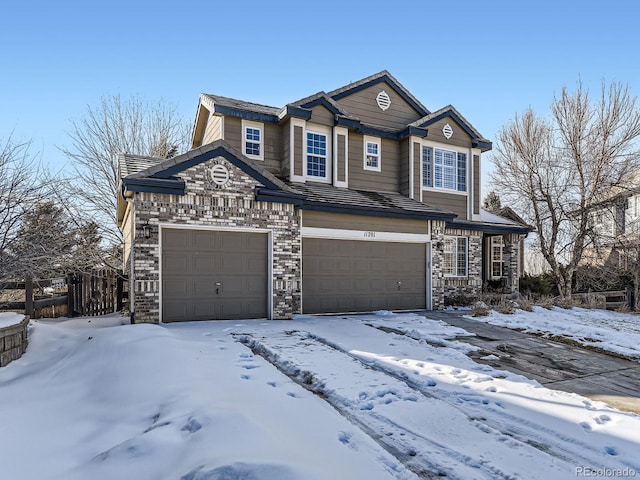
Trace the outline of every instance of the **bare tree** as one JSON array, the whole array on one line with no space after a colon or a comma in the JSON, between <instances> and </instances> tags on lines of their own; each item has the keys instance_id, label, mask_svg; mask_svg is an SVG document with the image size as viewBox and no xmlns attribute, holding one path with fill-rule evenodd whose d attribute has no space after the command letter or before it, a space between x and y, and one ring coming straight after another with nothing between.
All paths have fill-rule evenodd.
<instances>
[{"instance_id":1,"label":"bare tree","mask_svg":"<svg viewBox=\"0 0 640 480\"><path fill-rule=\"evenodd\" d=\"M15 142L10 135L6 140L0 143L0 281L18 278L19 274L20 259L13 254L12 250L15 246L24 215L29 211L33 204L43 197L45 186L41 179L42 168L34 155L30 154L30 142Z\"/></svg>"},{"instance_id":2,"label":"bare tree","mask_svg":"<svg viewBox=\"0 0 640 480\"><path fill-rule=\"evenodd\" d=\"M71 145L60 149L72 161L74 177L68 182L76 203L69 205L80 218L95 220L100 227L100 236L111 245L118 245L123 241L115 222L118 180L118 154L126 153L163 158L168 158L188 149L190 126L178 115L176 106L163 100L153 103L136 96L124 99L116 95L102 98L98 107L89 106L79 119L72 121L72 128L69 134Z\"/></svg>"},{"instance_id":3,"label":"bare tree","mask_svg":"<svg viewBox=\"0 0 640 480\"><path fill-rule=\"evenodd\" d=\"M540 252L553 272L562 297L570 297L572 290L572 277L583 256L584 251L590 244L590 215L611 194L612 188L623 186L626 178L639 166L637 140L640 135L640 112L627 87L619 83L603 84L599 98L594 101L579 81L576 92L570 93L566 88L552 101L550 121L539 116L529 109L506 124L498 134L498 140L493 159L495 170L492 175L492 182L503 198L518 208L528 222L535 226Z\"/></svg>"}]
</instances>

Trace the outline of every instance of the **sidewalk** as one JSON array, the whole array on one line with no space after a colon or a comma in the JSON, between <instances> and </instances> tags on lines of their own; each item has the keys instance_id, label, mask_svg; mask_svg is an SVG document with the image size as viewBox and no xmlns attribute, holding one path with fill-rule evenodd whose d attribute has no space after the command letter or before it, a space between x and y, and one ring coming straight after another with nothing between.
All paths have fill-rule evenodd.
<instances>
[{"instance_id":1,"label":"sidewalk","mask_svg":"<svg viewBox=\"0 0 640 480\"><path fill-rule=\"evenodd\" d=\"M487 364L497 369L503 369L536 380L548 388L576 393L598 401L602 401L616 408L640 414L640 363L619 358L587 349L464 318L461 312L425 312L426 317L442 320L476 335L472 337L462 337L458 340L477 346L481 349L468 355L477 362ZM481 360L488 355L497 356L498 360Z\"/></svg>"}]
</instances>

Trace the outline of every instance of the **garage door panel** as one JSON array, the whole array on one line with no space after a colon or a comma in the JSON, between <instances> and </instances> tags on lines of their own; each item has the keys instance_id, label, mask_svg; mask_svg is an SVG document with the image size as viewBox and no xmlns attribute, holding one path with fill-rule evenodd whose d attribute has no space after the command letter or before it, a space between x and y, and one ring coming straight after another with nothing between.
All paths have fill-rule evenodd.
<instances>
[{"instance_id":1,"label":"garage door panel","mask_svg":"<svg viewBox=\"0 0 640 480\"><path fill-rule=\"evenodd\" d=\"M185 256L172 254L167 254L163 259L163 271L172 272L179 272L187 270L187 263L189 260L189 258Z\"/></svg>"},{"instance_id":2,"label":"garage door panel","mask_svg":"<svg viewBox=\"0 0 640 480\"><path fill-rule=\"evenodd\" d=\"M162 240L162 321L180 321L221 319L264 318L268 316L268 235L263 233L178 229L164 228Z\"/></svg>"},{"instance_id":3,"label":"garage door panel","mask_svg":"<svg viewBox=\"0 0 640 480\"><path fill-rule=\"evenodd\" d=\"M426 245L395 242L321 239L305 238L303 242L303 312L308 313L323 313L353 311L368 311L380 309L415 309L426 308Z\"/></svg>"}]
</instances>

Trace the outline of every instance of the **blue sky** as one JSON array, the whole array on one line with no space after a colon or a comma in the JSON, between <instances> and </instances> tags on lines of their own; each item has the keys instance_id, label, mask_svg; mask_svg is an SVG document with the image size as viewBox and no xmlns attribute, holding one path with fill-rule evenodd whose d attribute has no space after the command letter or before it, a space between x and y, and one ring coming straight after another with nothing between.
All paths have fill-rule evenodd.
<instances>
[{"instance_id":1,"label":"blue sky","mask_svg":"<svg viewBox=\"0 0 640 480\"><path fill-rule=\"evenodd\" d=\"M70 121L81 116L88 105L98 105L101 96L138 94L149 100L170 99L189 122L194 119L199 93L207 92L275 106L279 106L322 90L329 91L386 68L431 111L452 103L483 135L493 141L500 126L528 107L545 114L553 97L565 85L572 89L579 78L596 94L603 80L628 83L634 95L640 95L640 4L635 0L589 1L426 1L393 2L319 1L228 2L187 0L176 2L121 1L104 2L4 0L0 16L0 141L13 132L14 140L33 140L32 150L57 169L67 162L56 146L69 145ZM490 171L488 160L483 173Z\"/></svg>"}]
</instances>

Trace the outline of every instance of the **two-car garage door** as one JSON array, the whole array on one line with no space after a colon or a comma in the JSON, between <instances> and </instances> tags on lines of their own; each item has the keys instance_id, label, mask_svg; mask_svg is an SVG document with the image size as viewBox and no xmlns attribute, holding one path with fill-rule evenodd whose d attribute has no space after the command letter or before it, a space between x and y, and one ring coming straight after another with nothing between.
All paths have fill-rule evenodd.
<instances>
[{"instance_id":1,"label":"two-car garage door","mask_svg":"<svg viewBox=\"0 0 640 480\"><path fill-rule=\"evenodd\" d=\"M426 243L412 243L332 239L320 238L303 238L303 313L359 312L383 309L391 310L422 309L426 308L427 274Z\"/></svg>"}]
</instances>

